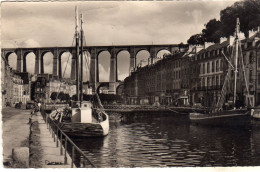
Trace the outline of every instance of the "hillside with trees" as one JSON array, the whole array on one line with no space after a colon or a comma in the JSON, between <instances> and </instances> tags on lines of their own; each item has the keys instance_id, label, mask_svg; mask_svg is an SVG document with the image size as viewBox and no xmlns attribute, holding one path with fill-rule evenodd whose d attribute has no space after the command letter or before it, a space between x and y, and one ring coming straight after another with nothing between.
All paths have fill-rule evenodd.
<instances>
[{"instance_id":1,"label":"hillside with trees","mask_svg":"<svg viewBox=\"0 0 260 172\"><path fill-rule=\"evenodd\" d=\"M236 20L237 16L238 17L240 21L240 29L245 35L245 37L248 37L249 33L249 31L255 29L259 26L260 26L260 1L258 0L243 0L245 1L241 1L235 2L232 6L225 8L226 9L220 11L220 20L212 19L207 23L205 24L205 28L203 29L201 33L193 35L188 39L187 43L192 45L199 44L204 44L204 42L211 42L218 43L221 37L227 37L233 34L235 30Z\"/></svg>"}]
</instances>

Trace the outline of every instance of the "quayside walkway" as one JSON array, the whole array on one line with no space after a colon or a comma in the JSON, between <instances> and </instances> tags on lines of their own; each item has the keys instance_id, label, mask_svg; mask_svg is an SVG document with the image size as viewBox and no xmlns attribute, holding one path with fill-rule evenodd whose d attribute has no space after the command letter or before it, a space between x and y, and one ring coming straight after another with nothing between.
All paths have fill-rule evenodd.
<instances>
[{"instance_id":1,"label":"quayside walkway","mask_svg":"<svg viewBox=\"0 0 260 172\"><path fill-rule=\"evenodd\" d=\"M78 166L77 167L86 168L96 167L90 160L84 152L65 134L59 127L56 122L53 121L46 112L42 109L40 114L38 111L37 115L39 124L41 132L41 144L47 148L44 152L44 154L43 158L46 163L43 167L58 168L73 168L77 166L75 165L76 159L76 155L80 156L80 162L78 162ZM70 157L68 153L68 152L70 152Z\"/></svg>"},{"instance_id":2,"label":"quayside walkway","mask_svg":"<svg viewBox=\"0 0 260 172\"><path fill-rule=\"evenodd\" d=\"M55 136L52 135L43 118L40 112L37 112L36 115L36 120L37 120L39 124L40 134L40 141L41 147L43 151L42 162L43 162L42 167L43 168L70 168L72 167L71 162L71 157L67 155L67 162L68 163L64 164L64 155L61 155L61 149L62 149L63 153L64 151L63 145L60 149L60 146L57 147L57 144L54 138Z\"/></svg>"}]
</instances>

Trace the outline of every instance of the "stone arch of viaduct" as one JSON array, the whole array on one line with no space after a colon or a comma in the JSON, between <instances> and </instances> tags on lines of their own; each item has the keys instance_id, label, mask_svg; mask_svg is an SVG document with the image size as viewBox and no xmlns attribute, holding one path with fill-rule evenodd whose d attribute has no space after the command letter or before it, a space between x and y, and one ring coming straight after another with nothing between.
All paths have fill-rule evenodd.
<instances>
[{"instance_id":1,"label":"stone arch of viaduct","mask_svg":"<svg viewBox=\"0 0 260 172\"><path fill-rule=\"evenodd\" d=\"M139 51L144 50L148 51L150 54L152 64L154 58L156 58L158 52L162 50L167 50L172 53L180 50L178 44L171 44L169 45L141 45L119 46L93 46L83 47L83 51L88 51L91 57L90 66L90 82L91 84L99 82L98 57L99 54L103 51L107 51L111 54L110 63L110 72L109 83L115 83L118 81L117 70L117 55L122 51L128 51L130 55L130 69L136 68L136 56ZM43 56L48 52L51 52L53 55L53 70L52 75L60 78L62 77L61 66L61 57L63 53L68 52L72 53L71 74L71 79L74 80L76 79L76 51L74 47L40 47L36 48L2 48L2 56L6 57L7 62L10 54L15 53L17 56L17 70L20 72L26 72L26 56L30 53L35 53L35 74L45 73L44 72Z\"/></svg>"}]
</instances>

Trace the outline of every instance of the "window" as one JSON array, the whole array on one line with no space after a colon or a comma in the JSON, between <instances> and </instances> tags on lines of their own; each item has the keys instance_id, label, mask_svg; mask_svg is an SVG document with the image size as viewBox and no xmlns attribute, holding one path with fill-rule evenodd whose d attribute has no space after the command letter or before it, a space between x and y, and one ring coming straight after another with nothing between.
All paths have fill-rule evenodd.
<instances>
[{"instance_id":1,"label":"window","mask_svg":"<svg viewBox=\"0 0 260 172\"><path fill-rule=\"evenodd\" d=\"M222 74L220 77L220 85L223 85L224 83L224 79Z\"/></svg>"},{"instance_id":2,"label":"window","mask_svg":"<svg viewBox=\"0 0 260 172\"><path fill-rule=\"evenodd\" d=\"M216 64L216 72L220 71L219 70L219 61L217 59Z\"/></svg>"},{"instance_id":3,"label":"window","mask_svg":"<svg viewBox=\"0 0 260 172\"><path fill-rule=\"evenodd\" d=\"M216 76L216 85L220 85L219 82L219 76Z\"/></svg>"},{"instance_id":4,"label":"window","mask_svg":"<svg viewBox=\"0 0 260 172\"><path fill-rule=\"evenodd\" d=\"M260 85L260 73L258 73L258 85Z\"/></svg>"},{"instance_id":5,"label":"window","mask_svg":"<svg viewBox=\"0 0 260 172\"><path fill-rule=\"evenodd\" d=\"M207 66L207 73L210 73L210 63L208 61Z\"/></svg>"},{"instance_id":6,"label":"window","mask_svg":"<svg viewBox=\"0 0 260 172\"><path fill-rule=\"evenodd\" d=\"M259 69L260 67L260 57L258 57L257 59L258 65L257 63Z\"/></svg>"},{"instance_id":7,"label":"window","mask_svg":"<svg viewBox=\"0 0 260 172\"><path fill-rule=\"evenodd\" d=\"M215 72L215 61L212 61L212 73Z\"/></svg>"},{"instance_id":8,"label":"window","mask_svg":"<svg viewBox=\"0 0 260 172\"><path fill-rule=\"evenodd\" d=\"M224 70L223 69L223 62L220 58L219 62L220 60L220 71Z\"/></svg>"},{"instance_id":9,"label":"window","mask_svg":"<svg viewBox=\"0 0 260 172\"><path fill-rule=\"evenodd\" d=\"M203 74L205 74L205 64L203 62Z\"/></svg>"},{"instance_id":10,"label":"window","mask_svg":"<svg viewBox=\"0 0 260 172\"><path fill-rule=\"evenodd\" d=\"M252 83L253 81L253 72L252 68L249 72L249 82Z\"/></svg>"},{"instance_id":11,"label":"window","mask_svg":"<svg viewBox=\"0 0 260 172\"><path fill-rule=\"evenodd\" d=\"M253 62L253 52L250 52L249 57L249 63L252 64Z\"/></svg>"},{"instance_id":12,"label":"window","mask_svg":"<svg viewBox=\"0 0 260 172\"><path fill-rule=\"evenodd\" d=\"M213 76L212 79L212 86L215 86L215 76Z\"/></svg>"}]
</instances>

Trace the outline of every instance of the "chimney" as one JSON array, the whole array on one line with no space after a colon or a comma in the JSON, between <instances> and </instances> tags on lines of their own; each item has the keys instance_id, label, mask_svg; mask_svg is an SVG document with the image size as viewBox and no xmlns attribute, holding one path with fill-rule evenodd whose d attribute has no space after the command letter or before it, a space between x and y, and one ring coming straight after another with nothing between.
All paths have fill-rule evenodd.
<instances>
[{"instance_id":1,"label":"chimney","mask_svg":"<svg viewBox=\"0 0 260 172\"><path fill-rule=\"evenodd\" d=\"M245 37L244 33L240 32L238 34L238 38L241 40L245 39Z\"/></svg>"},{"instance_id":2,"label":"chimney","mask_svg":"<svg viewBox=\"0 0 260 172\"><path fill-rule=\"evenodd\" d=\"M220 40L220 44L228 40L227 39L226 37L225 37L221 37Z\"/></svg>"},{"instance_id":3,"label":"chimney","mask_svg":"<svg viewBox=\"0 0 260 172\"><path fill-rule=\"evenodd\" d=\"M189 45L189 48L187 52L192 52L192 51L195 46L196 45Z\"/></svg>"},{"instance_id":4,"label":"chimney","mask_svg":"<svg viewBox=\"0 0 260 172\"><path fill-rule=\"evenodd\" d=\"M199 45L195 47L195 53L196 53L203 49L204 47L204 45Z\"/></svg>"},{"instance_id":5,"label":"chimney","mask_svg":"<svg viewBox=\"0 0 260 172\"><path fill-rule=\"evenodd\" d=\"M257 33L257 31L250 30L249 33L249 38L253 36L253 35Z\"/></svg>"},{"instance_id":6,"label":"chimney","mask_svg":"<svg viewBox=\"0 0 260 172\"><path fill-rule=\"evenodd\" d=\"M232 46L234 42L235 38L234 36L229 36L228 41L230 46Z\"/></svg>"},{"instance_id":7,"label":"chimney","mask_svg":"<svg viewBox=\"0 0 260 172\"><path fill-rule=\"evenodd\" d=\"M215 44L211 42L205 42L204 45L204 49L208 48L210 46Z\"/></svg>"}]
</instances>

